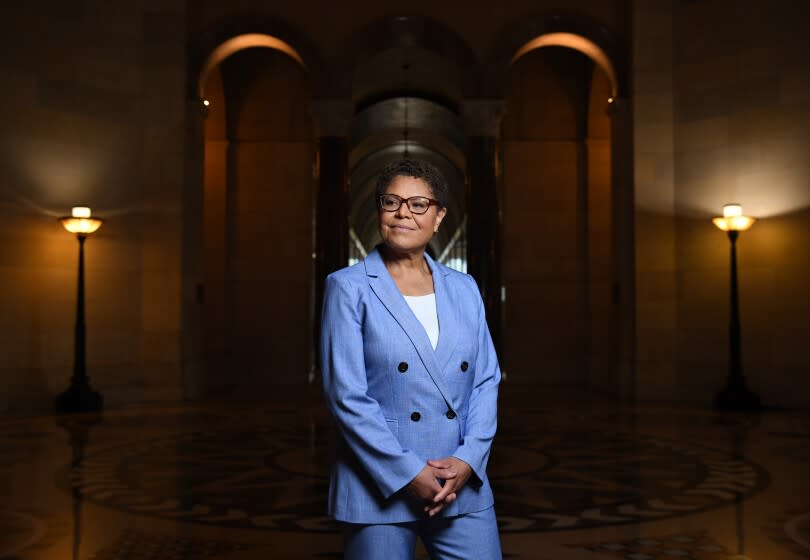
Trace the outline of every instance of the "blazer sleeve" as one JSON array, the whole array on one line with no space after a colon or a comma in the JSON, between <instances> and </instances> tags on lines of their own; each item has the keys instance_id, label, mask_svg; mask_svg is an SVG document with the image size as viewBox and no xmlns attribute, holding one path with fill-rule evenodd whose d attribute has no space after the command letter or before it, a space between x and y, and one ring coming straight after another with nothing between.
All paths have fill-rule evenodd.
<instances>
[{"instance_id":1,"label":"blazer sleeve","mask_svg":"<svg viewBox=\"0 0 810 560\"><path fill-rule=\"evenodd\" d=\"M498 387L501 375L496 353L487 324L483 302L474 280L469 277L474 287L478 308L478 350L475 363L475 376L469 402L463 441L453 454L453 456L469 464L480 484L484 479L492 442L497 428L497 405Z\"/></svg>"},{"instance_id":2,"label":"blazer sleeve","mask_svg":"<svg viewBox=\"0 0 810 560\"><path fill-rule=\"evenodd\" d=\"M358 298L341 280L331 275L326 279L320 344L324 393L328 407L346 443L386 499L407 485L425 467L425 462L410 451L404 450L387 425L379 403L367 394L368 387L366 374L362 328Z\"/></svg>"}]
</instances>

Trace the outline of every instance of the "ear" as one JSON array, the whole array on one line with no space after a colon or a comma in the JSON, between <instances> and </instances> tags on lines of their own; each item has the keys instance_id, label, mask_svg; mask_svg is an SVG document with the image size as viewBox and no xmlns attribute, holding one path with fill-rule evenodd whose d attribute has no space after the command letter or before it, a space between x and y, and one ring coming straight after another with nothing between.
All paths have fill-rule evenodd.
<instances>
[{"instance_id":1,"label":"ear","mask_svg":"<svg viewBox=\"0 0 810 560\"><path fill-rule=\"evenodd\" d=\"M437 232L440 225L447 213L447 208L441 208L437 213L436 222L434 228L434 233Z\"/></svg>"}]
</instances>

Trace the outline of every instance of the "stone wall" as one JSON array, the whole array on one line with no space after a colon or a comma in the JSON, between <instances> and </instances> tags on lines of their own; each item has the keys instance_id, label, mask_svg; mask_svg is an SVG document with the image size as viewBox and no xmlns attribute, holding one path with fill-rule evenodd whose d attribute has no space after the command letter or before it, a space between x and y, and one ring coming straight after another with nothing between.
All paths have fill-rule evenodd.
<instances>
[{"instance_id":1,"label":"stone wall","mask_svg":"<svg viewBox=\"0 0 810 560\"><path fill-rule=\"evenodd\" d=\"M636 166L639 292L639 393L649 399L674 399L699 405L707 404L724 381L727 363L729 302L729 241L709 221L727 202L741 203L746 213L761 219L738 242L739 276L744 368L750 384L770 406L810 406L806 386L810 360L804 349L810 330L804 319L810 307L806 288L810 283L810 231L810 166L805 159L810 136L810 48L803 28L802 3L783 0L769 3L703 2L638 2L635 25Z\"/></svg>"},{"instance_id":2,"label":"stone wall","mask_svg":"<svg viewBox=\"0 0 810 560\"><path fill-rule=\"evenodd\" d=\"M107 222L86 244L86 295L88 371L93 385L103 393L108 403L180 398L182 391L180 356L181 239L185 101L185 1L150 2L60 2L18 3L3 16L0 57L4 86L0 92L0 234L5 239L0 258L0 409L50 408L52 396L66 387L72 371L78 244L55 220L76 205L88 205Z\"/></svg>"},{"instance_id":3,"label":"stone wall","mask_svg":"<svg viewBox=\"0 0 810 560\"><path fill-rule=\"evenodd\" d=\"M673 1L637 1L634 19L633 79L634 136L635 140L634 163L636 250L636 393L639 400L665 399L677 394L678 382L676 341L678 337L675 245L673 123L672 60L672 33Z\"/></svg>"},{"instance_id":4,"label":"stone wall","mask_svg":"<svg viewBox=\"0 0 810 560\"><path fill-rule=\"evenodd\" d=\"M0 235L0 409L49 409L52 397L67 385L73 359L77 242L55 221L74 205L87 204L108 221L87 243L88 374L110 404L198 395L211 355L227 364L229 334L255 350L264 339L297 348L277 366L303 379L310 362L304 344L313 314L310 282L313 133L306 119L310 99L350 102L351 85L363 63L393 45L382 40L395 28L374 29L392 15L420 13L430 17L411 24L398 49L431 25L430 44L460 70L458 91L499 98L522 88L534 97L505 120L501 182L505 190L504 275L508 285L505 333L514 381L560 383L571 381L610 392L614 373L600 368L610 358L611 289L608 263L617 260L604 236L618 228L602 210L608 201L611 154L605 118L563 119L570 97L545 69L519 66L549 52L530 53L508 72L500 51L521 19L540 22L559 5L520 0L476 11L465 1L424 5L357 2L352 9L325 4L314 18L312 2L285 3L152 1L67 3L50 0L29 6L20 3L2 19L0 114ZM627 18L627 1L565 2L568 16L601 23L621 43L632 35L631 92L634 126L636 333L635 393L640 400L708 405L726 375L728 303L728 241L709 221L726 202L738 202L760 221L740 238L739 251L744 366L751 385L769 405L809 405L806 386L810 362L807 354L810 271L810 167L805 156L810 140L810 53L799 1L760 2L639 0ZM283 22L310 64L305 73L288 73L259 87L280 92L276 112L256 110L264 136L228 133L224 116L204 147L202 109L189 99L190 63L207 32L254 21ZM464 61L480 63L482 76L498 76L495 64L503 64L503 86L470 84ZM607 88L594 82L579 90L592 112ZM229 292L246 321L228 334ZM290 210L290 220L267 221L266 214L280 203ZM257 295L292 293L290 298L256 306ZM289 283L274 283L280 269L296 271ZM235 180L244 187L229 203L227 187ZM546 364L548 376L533 377L532 364ZM264 375L258 371L243 380L249 385ZM269 180L265 167L279 170ZM582 121L603 127L582 129ZM276 247L263 241L281 237Z\"/></svg>"}]
</instances>

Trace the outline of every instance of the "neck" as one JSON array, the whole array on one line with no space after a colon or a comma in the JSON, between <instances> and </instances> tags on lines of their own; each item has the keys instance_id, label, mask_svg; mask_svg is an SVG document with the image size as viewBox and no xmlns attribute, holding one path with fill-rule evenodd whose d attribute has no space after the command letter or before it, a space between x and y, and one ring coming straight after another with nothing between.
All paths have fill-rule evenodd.
<instances>
[{"instance_id":1,"label":"neck","mask_svg":"<svg viewBox=\"0 0 810 560\"><path fill-rule=\"evenodd\" d=\"M430 273L430 269L425 259L424 253L424 249L413 252L399 252L383 244L380 251L381 255L386 266L391 272L397 271L406 272L416 271Z\"/></svg>"}]
</instances>

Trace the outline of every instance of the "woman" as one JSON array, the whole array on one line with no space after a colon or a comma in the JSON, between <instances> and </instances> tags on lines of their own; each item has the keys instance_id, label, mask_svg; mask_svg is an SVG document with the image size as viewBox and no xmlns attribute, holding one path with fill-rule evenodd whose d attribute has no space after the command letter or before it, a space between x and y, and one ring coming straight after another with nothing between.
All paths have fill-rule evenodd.
<instances>
[{"instance_id":1,"label":"woman","mask_svg":"<svg viewBox=\"0 0 810 560\"><path fill-rule=\"evenodd\" d=\"M406 160L389 165L379 176L376 187L380 234L384 241L361 262L327 276L321 335L321 364L326 401L339 429L338 453L330 481L329 513L342 523L346 559L412 559L418 535L433 558L493 559L501 557L491 489L485 471L496 426L496 403L500 373L478 288L473 278L437 263L424 251L447 213L448 186L440 171L426 162Z\"/></svg>"}]
</instances>

